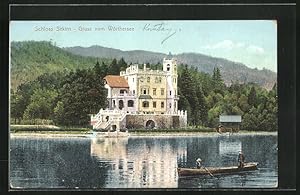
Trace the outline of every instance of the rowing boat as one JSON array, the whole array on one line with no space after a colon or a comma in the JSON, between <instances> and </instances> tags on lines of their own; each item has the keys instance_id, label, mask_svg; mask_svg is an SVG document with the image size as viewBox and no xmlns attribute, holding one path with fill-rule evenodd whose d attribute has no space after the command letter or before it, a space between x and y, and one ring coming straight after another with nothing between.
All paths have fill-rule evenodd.
<instances>
[{"instance_id":1,"label":"rowing boat","mask_svg":"<svg viewBox=\"0 0 300 195\"><path fill-rule=\"evenodd\" d=\"M244 165L242 168L237 166L221 167L211 167L193 168L177 168L178 174L180 176L184 176L203 175L222 174L237 173L246 171L257 170L257 167L258 163L256 162L251 162L247 163L244 163Z\"/></svg>"}]
</instances>

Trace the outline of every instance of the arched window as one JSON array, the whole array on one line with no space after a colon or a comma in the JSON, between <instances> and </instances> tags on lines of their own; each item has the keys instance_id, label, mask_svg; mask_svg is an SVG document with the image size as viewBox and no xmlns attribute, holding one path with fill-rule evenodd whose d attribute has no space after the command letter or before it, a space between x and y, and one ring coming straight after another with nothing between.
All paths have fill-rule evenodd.
<instances>
[{"instance_id":1,"label":"arched window","mask_svg":"<svg viewBox=\"0 0 300 195\"><path fill-rule=\"evenodd\" d=\"M134 101L132 100L128 100L128 107L133 107L134 105Z\"/></svg>"},{"instance_id":2,"label":"arched window","mask_svg":"<svg viewBox=\"0 0 300 195\"><path fill-rule=\"evenodd\" d=\"M148 108L149 106L149 102L147 101L143 101L143 107Z\"/></svg>"},{"instance_id":3,"label":"arched window","mask_svg":"<svg viewBox=\"0 0 300 195\"><path fill-rule=\"evenodd\" d=\"M170 64L167 64L167 71L170 71Z\"/></svg>"}]
</instances>

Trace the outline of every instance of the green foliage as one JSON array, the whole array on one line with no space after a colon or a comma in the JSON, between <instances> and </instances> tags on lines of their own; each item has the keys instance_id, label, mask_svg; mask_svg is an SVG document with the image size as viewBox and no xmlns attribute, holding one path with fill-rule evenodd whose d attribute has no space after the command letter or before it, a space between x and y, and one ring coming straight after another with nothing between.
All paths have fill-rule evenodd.
<instances>
[{"instance_id":1,"label":"green foliage","mask_svg":"<svg viewBox=\"0 0 300 195\"><path fill-rule=\"evenodd\" d=\"M11 86L15 91L17 87L22 84L30 81L34 81L37 77L45 73L62 72L69 72L76 69L84 69L91 68L97 60L93 57L85 57L77 55L72 54L52 44L51 42L43 41L35 42L37 41L25 41L21 42L11 42ZM97 59L103 62L107 63L110 61L106 59Z\"/></svg>"},{"instance_id":2,"label":"green foliage","mask_svg":"<svg viewBox=\"0 0 300 195\"><path fill-rule=\"evenodd\" d=\"M213 71L212 80L212 86L215 92L223 94L225 87L224 83L222 79L222 77L220 71L218 67L215 67Z\"/></svg>"},{"instance_id":3,"label":"green foliage","mask_svg":"<svg viewBox=\"0 0 300 195\"><path fill-rule=\"evenodd\" d=\"M36 121L43 119L52 119L55 124L62 125L73 126L75 125L84 126L89 123L89 114L98 112L101 107L105 107L106 97L106 91L103 85L103 77L108 73L108 67L103 61L101 66L99 61L93 68L84 70L78 69L73 72L66 71L47 73L38 76L35 80L24 83L18 86L16 90L12 89L11 96L11 118L13 118L19 122L24 121L29 121L29 124L36 124Z\"/></svg>"},{"instance_id":4,"label":"green foliage","mask_svg":"<svg viewBox=\"0 0 300 195\"><path fill-rule=\"evenodd\" d=\"M89 114L97 113L101 108L105 107L106 99L106 91L104 88L102 80L98 74L91 70L76 70L76 72L71 72L64 80L59 99L60 99L54 110L55 114L55 121L62 125L70 126L73 125L80 126L84 126L88 124L90 119ZM61 115L63 118L62 120Z\"/></svg>"},{"instance_id":5,"label":"green foliage","mask_svg":"<svg viewBox=\"0 0 300 195\"><path fill-rule=\"evenodd\" d=\"M15 123L26 120L35 122L39 120L46 120L53 121L56 125L65 126L75 126L86 127L89 123L90 118L88 114L94 114L98 112L100 108L106 108L106 90L103 85L103 77L109 74L119 75L119 72L126 69L127 64L122 57L118 62L115 58L111 61L98 60L91 58L77 57L71 54L62 52L48 42L40 43L31 43L24 42L13 44L12 51L12 55L17 55L13 61L14 67L12 73L12 78L22 75L25 79L19 83L16 88L12 88L10 100L11 102L11 118L15 119ZM178 104L179 110L187 110L188 116L188 124L193 127L206 126L212 128L216 127L219 123L219 116L222 114L235 115L242 115L242 121L241 128L247 130L263 130L274 131L278 129L277 124L277 88L276 84L270 92L254 84L247 84L233 83L230 87L226 87L223 81L219 68L215 68L212 75L198 71L198 69L184 65L178 65L178 94L180 98ZM159 63L146 65L154 69L161 69L162 65ZM33 72L32 75L25 73L29 71ZM22 65L21 58L23 62L29 66ZM35 69L36 66L42 66L42 68ZM20 53L18 52L20 48L23 48ZM36 52L36 57L31 54ZM30 66L30 70L25 68ZM56 68L59 64L60 68Z\"/></svg>"},{"instance_id":6,"label":"green foliage","mask_svg":"<svg viewBox=\"0 0 300 195\"><path fill-rule=\"evenodd\" d=\"M179 76L178 83L180 90L180 95L182 99L183 97L183 101L187 101L188 102L183 103L179 102L179 107L183 108L182 105L183 104L189 105L193 105L192 107L190 106L190 112L188 109L188 122L191 124L198 124L199 120L199 103L197 99L196 88L195 82L193 82L193 77L192 73L186 64L184 68Z\"/></svg>"},{"instance_id":7,"label":"green foliage","mask_svg":"<svg viewBox=\"0 0 300 195\"><path fill-rule=\"evenodd\" d=\"M33 93L30 99L30 103L29 104L24 112L24 114L23 118L26 119L46 119L50 118L52 113L53 107L53 103L57 97L59 95L58 94L55 90L43 89L36 89Z\"/></svg>"},{"instance_id":8,"label":"green foliage","mask_svg":"<svg viewBox=\"0 0 300 195\"><path fill-rule=\"evenodd\" d=\"M22 111L26 109L20 109L21 105L22 105L22 101L23 99L21 95L17 93L12 90L11 89L10 100L10 106L11 118L15 119L14 123L16 123L18 119L19 123L23 115L23 112Z\"/></svg>"},{"instance_id":9,"label":"green foliage","mask_svg":"<svg viewBox=\"0 0 300 195\"><path fill-rule=\"evenodd\" d=\"M53 117L53 121L57 124L62 124L66 123L64 121L64 106L62 101L58 101L54 109Z\"/></svg>"},{"instance_id":10,"label":"green foliage","mask_svg":"<svg viewBox=\"0 0 300 195\"><path fill-rule=\"evenodd\" d=\"M107 74L108 76L108 69L109 69L108 65L103 62L102 61L102 65L99 65L101 64L97 61L96 65L94 66L93 70L95 73L95 74L99 76L99 79L104 78Z\"/></svg>"},{"instance_id":11,"label":"green foliage","mask_svg":"<svg viewBox=\"0 0 300 195\"><path fill-rule=\"evenodd\" d=\"M119 64L118 64L116 59L113 59L110 65L109 64L109 69L108 74L111 75L119 75L120 73L120 68Z\"/></svg>"},{"instance_id":12,"label":"green foliage","mask_svg":"<svg viewBox=\"0 0 300 195\"><path fill-rule=\"evenodd\" d=\"M248 96L248 102L250 106L257 106L257 102L256 99L257 101L256 91L254 86L252 86Z\"/></svg>"},{"instance_id":13,"label":"green foliage","mask_svg":"<svg viewBox=\"0 0 300 195\"><path fill-rule=\"evenodd\" d=\"M223 82L219 69L215 68L212 76L197 71L196 68L189 68L186 66L180 66L179 69L179 89L178 89L180 97L179 104L179 109L188 110L188 121L190 125L205 125L212 128L217 126L219 123L219 117L221 114L232 115L242 115L242 124L241 128L247 130L260 130L275 131L278 129L277 124L277 89L276 84L270 92L252 83L246 84L233 83L230 87L226 87Z\"/></svg>"}]
</instances>

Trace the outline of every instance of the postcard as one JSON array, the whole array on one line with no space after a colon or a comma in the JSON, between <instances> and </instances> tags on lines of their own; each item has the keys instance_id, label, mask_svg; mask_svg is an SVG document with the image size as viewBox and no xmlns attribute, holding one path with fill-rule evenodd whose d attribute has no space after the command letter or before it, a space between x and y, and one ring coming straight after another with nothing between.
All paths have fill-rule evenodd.
<instances>
[{"instance_id":1,"label":"postcard","mask_svg":"<svg viewBox=\"0 0 300 195\"><path fill-rule=\"evenodd\" d=\"M278 140L277 51L277 22L273 20L33 20L11 20L10 26L10 135L9 182L11 190L45 189L90 190L121 189L249 189L278 188Z\"/></svg>"}]
</instances>

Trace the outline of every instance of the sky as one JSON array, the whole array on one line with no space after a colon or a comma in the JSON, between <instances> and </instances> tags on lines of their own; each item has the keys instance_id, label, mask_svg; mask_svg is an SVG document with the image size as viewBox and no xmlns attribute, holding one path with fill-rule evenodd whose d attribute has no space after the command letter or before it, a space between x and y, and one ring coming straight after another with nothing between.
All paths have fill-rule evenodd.
<instances>
[{"instance_id":1,"label":"sky","mask_svg":"<svg viewBox=\"0 0 300 195\"><path fill-rule=\"evenodd\" d=\"M68 47L77 46L88 47L94 45L124 50L143 50L157 52L177 54L190 52L203 54L215 57L225 58L232 61L243 63L250 68L267 69L277 72L277 23L273 20L171 20L138 20L134 21L10 21L10 41L25 41L29 40L42 41L51 41L56 45L60 47Z\"/></svg>"}]
</instances>

